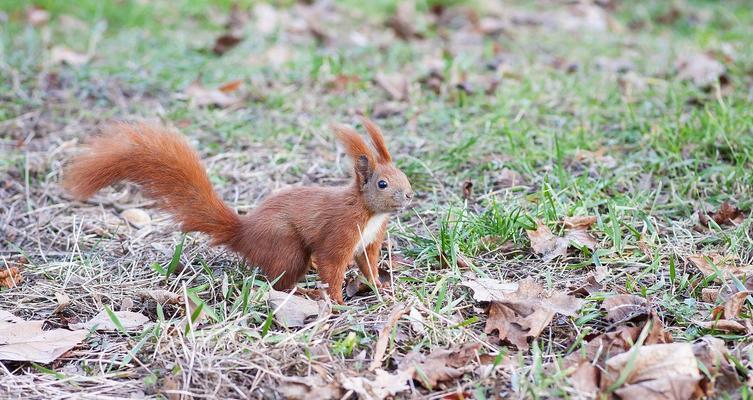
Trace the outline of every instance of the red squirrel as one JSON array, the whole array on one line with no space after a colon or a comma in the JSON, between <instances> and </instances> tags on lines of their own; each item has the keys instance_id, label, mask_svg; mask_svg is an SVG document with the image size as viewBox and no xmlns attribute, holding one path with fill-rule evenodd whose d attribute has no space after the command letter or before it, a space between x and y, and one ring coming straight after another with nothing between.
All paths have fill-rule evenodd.
<instances>
[{"instance_id":1,"label":"red squirrel","mask_svg":"<svg viewBox=\"0 0 753 400\"><path fill-rule=\"evenodd\" d=\"M343 304L342 287L347 266L353 259L371 284L380 287L377 265L389 215L404 208L411 202L413 191L405 174L394 165L380 128L366 117L361 119L371 139L373 150L354 129L345 125L332 125L334 131L354 165L354 177L349 185L338 187L293 187L269 196L247 215L239 215L226 204L213 189L200 159L181 134L162 126L144 123L113 123L102 128L101 133L88 140L88 151L74 158L64 171L63 184L77 199L85 200L103 188L120 181L128 181L139 185L149 198L157 199L159 208L173 215L184 232L198 231L211 235L213 245L223 245L245 257L249 264L259 267L271 281L277 280L274 286L278 291L292 288L314 263L322 280L328 284L327 294L337 303Z\"/></svg>"}]
</instances>

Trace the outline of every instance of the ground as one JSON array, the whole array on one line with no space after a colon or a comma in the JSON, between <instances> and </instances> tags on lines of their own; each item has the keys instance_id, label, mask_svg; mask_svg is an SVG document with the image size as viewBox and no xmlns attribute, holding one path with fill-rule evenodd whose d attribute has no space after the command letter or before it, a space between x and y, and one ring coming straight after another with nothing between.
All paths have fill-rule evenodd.
<instances>
[{"instance_id":1,"label":"ground","mask_svg":"<svg viewBox=\"0 0 753 400\"><path fill-rule=\"evenodd\" d=\"M9 1L0 6L0 270L19 269L22 282L0 285L0 309L24 320L45 320L45 329L66 329L107 310L129 310L149 317L147 326L90 332L85 339L52 363L0 362L0 392L11 398L109 398L132 397L259 398L343 396L457 398L578 398L591 396L566 360L605 333L661 325L671 339L640 335L629 354L651 348L650 342L696 343L704 334L721 340L740 382L751 375L751 305L742 294L740 308L722 318L739 325L728 328L712 325L711 311L750 285L745 272L753 269L753 174L753 9L747 1L599 2L491 2L419 1L415 9L392 2L280 2L271 7L241 0L233 12L229 1ZM217 191L237 212L244 213L273 191L292 185L333 185L348 182L350 168L327 125L338 121L359 127L358 115L371 116L383 129L394 157L417 192L411 208L392 218L382 263L392 287L347 298L343 307L320 300L321 310L298 327L284 326L265 278L235 255L209 245L208 238L191 232L185 236L132 185L119 184L84 202L74 200L59 185L64 165L101 123L114 119L152 119L178 128L200 152ZM483 277L512 284L531 277L544 291L522 302L544 310L559 295L578 303L575 311L554 310L540 333L517 342L492 328L501 303L523 320L527 311L482 297L477 286ZM435 380L396 378L411 358L471 345L471 358L453 353L444 364L451 373ZM617 319L603 300L630 293L641 298L637 312ZM752 397L743 383L704 392L713 396ZM627 373L617 383L601 386L602 396L620 395L633 378ZM160 306L149 294L158 289L178 294L178 301ZM316 300L318 281L313 271L298 286ZM376 368L370 368L382 329L388 340ZM569 217L595 217L568 228ZM712 214L728 202L730 216Z\"/></svg>"}]
</instances>

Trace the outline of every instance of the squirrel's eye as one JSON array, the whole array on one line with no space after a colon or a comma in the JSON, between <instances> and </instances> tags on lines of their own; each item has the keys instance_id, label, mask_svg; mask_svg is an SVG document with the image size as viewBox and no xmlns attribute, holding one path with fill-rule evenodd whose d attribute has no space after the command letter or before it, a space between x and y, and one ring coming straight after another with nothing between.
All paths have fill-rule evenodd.
<instances>
[{"instance_id":1,"label":"squirrel's eye","mask_svg":"<svg viewBox=\"0 0 753 400\"><path fill-rule=\"evenodd\" d=\"M385 180L379 180L377 183L377 185L379 189L383 189L387 188L388 184Z\"/></svg>"}]
</instances>

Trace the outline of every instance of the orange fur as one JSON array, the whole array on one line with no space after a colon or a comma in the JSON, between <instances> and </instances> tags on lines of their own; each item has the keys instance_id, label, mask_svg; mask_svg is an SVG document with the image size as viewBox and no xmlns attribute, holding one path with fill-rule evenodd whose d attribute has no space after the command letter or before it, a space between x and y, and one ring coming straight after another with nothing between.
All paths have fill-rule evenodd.
<instances>
[{"instance_id":1,"label":"orange fur","mask_svg":"<svg viewBox=\"0 0 753 400\"><path fill-rule=\"evenodd\" d=\"M377 263L386 225L386 219L371 243L360 243L362 230L373 215L392 212L406 206L412 197L412 191L406 176L387 160L391 160L385 147L381 132L367 128L379 153L377 158L354 129L343 125L333 126L338 139L354 162L355 177L352 184L340 187L299 187L288 189L267 198L256 208L244 216L239 216L228 207L214 191L196 153L179 134L160 126L138 123L119 123L106 126L102 134L89 141L88 152L73 160L65 171L64 186L80 199L88 198L102 188L120 181L129 181L140 185L148 196L159 201L159 207L175 216L184 231L199 231L211 235L215 244L223 245L244 256L249 263L260 267L270 280L277 280L276 289L289 289L305 274L313 261L317 266L322 280L328 284L328 293L335 302L343 303L342 286L346 269L353 258L369 280L378 285Z\"/></svg>"},{"instance_id":2,"label":"orange fur","mask_svg":"<svg viewBox=\"0 0 753 400\"><path fill-rule=\"evenodd\" d=\"M376 151L379 158L379 163L388 163L392 161L391 156L386 146L381 130L374 122L367 118L363 117L362 116L361 120L371 139Z\"/></svg>"}]
</instances>

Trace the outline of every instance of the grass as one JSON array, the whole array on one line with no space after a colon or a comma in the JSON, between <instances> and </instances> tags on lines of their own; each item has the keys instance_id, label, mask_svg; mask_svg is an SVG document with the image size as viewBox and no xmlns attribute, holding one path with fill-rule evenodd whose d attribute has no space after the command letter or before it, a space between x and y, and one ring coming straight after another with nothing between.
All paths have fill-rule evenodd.
<instances>
[{"instance_id":1,"label":"grass","mask_svg":"<svg viewBox=\"0 0 753 400\"><path fill-rule=\"evenodd\" d=\"M444 27L426 23L423 40L402 41L390 37L384 23L397 7L389 0L363 7L349 0L322 8L321 25L331 36L330 44L318 44L309 34L282 27L264 35L251 21L244 27L244 41L220 58L210 51L227 18L230 1L89 2L35 1L52 15L49 22L36 28L25 23L26 1L5 2L0 44L0 266L22 264L26 283L15 289L0 289L0 307L26 319L45 319L52 327L90 318L105 306L114 311L128 297L157 327L140 332L91 335L84 345L50 366L2 363L0 387L12 397L89 396L167 395L164 390L196 397L272 397L286 377L318 374L330 379L347 370L364 375L379 331L394 303L410 301L424 320L424 334L401 319L388 348L387 366L393 368L402 355L469 342L483 343L482 352L501 354L517 368L496 367L488 376L474 371L431 392L417 387L401 396L439 397L460 389L482 399L503 395L525 398L574 397L565 373L548 374L543 367L572 351L587 333L608 330L598 296L588 297L577 318L556 319L525 353L482 332L486 317L460 283L468 270L457 262L465 257L476 274L513 281L532 275L549 289L577 287L596 266L608 266L607 291L645 296L678 341L690 341L708 332L724 339L732 354L749 370L752 351L750 337L703 331L693 322L705 320L715 304L703 302L701 290L721 283L705 278L686 260L689 255L717 251L753 264L753 174L753 111L750 106L753 63L752 13L745 1L619 4L610 14L616 26L605 32L565 32L555 27L512 24L500 35L474 35L461 12ZM152 118L178 126L198 148L220 195L242 213L273 191L288 185L343 183L349 169L338 160L328 122L354 122L356 111L371 114L392 100L373 80L378 72L404 74L411 82L409 101L399 102L399 112L379 119L395 157L418 193L414 208L394 218L390 228L393 254L407 262L395 264L395 286L378 299L373 293L355 299L300 329L285 329L275 323L265 297L269 283L235 255L210 247L202 235L182 234L130 185L117 185L87 203L73 202L57 185L63 164L99 123L111 118ZM545 263L531 251L526 233L538 220L556 230L564 216L597 215L593 230L600 247L575 251L567 258ZM676 77L676 56L701 50L725 56L729 85L705 90ZM241 79L245 98L238 108L195 107L180 93L196 79L209 88ZM186 316L182 306L158 306L135 295L155 287L186 294L209 318L201 328L171 330ZM715 210L724 200L735 204L748 214L742 224L695 231L697 210ZM59 46L94 55L90 63L76 67L51 62L51 49ZM132 228L117 215L133 206L146 210L154 220L147 228ZM515 1L507 11L538 17L565 7ZM435 62L445 79L438 94L424 80ZM53 315L55 292L67 292L73 301L62 314ZM274 67L267 58L275 45L290 50L291 58ZM631 61L631 72L617 74L601 64L618 58ZM300 7L288 1L275 4L287 15L299 19ZM338 75L358 77L340 91L331 87ZM417 12L424 22L432 1L420 1ZM314 288L318 280L313 272L299 285ZM492 76L500 80L493 93L483 90ZM489 13L481 2L467 4L483 16ZM472 195L465 200L462 185L471 181ZM518 178L512 187L506 180L511 172ZM731 397L751 396L742 389ZM668 18L674 6L680 17Z\"/></svg>"}]
</instances>

